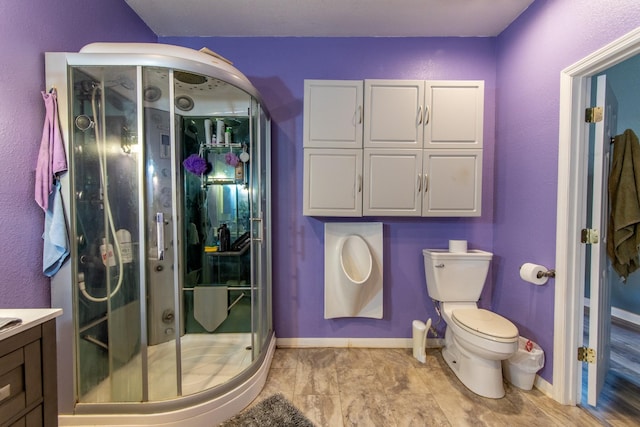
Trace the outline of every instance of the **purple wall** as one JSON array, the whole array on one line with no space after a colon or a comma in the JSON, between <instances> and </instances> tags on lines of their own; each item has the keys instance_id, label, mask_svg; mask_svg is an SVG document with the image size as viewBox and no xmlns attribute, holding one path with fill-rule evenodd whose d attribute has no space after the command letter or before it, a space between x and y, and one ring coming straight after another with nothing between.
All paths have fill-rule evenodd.
<instances>
[{"instance_id":1,"label":"purple wall","mask_svg":"<svg viewBox=\"0 0 640 427\"><path fill-rule=\"evenodd\" d=\"M278 337L286 338L335 337L411 337L411 320L436 316L431 300L427 297L422 254L422 248L446 248L449 239L468 239L470 247L491 251L493 239L493 165L495 110L495 38L436 38L432 39L402 38L160 38L158 42L182 45L197 49L206 46L233 61L235 66L248 76L262 94L273 117L274 243L274 271L273 301L274 325ZM324 320L324 222L342 220L306 217L302 216L302 187L303 165L302 132L303 79L367 79L472 79L485 81L485 99L483 217L473 219L426 219L368 218L360 220L384 222L384 319L354 319ZM492 285L488 285L482 305L490 306Z\"/></svg>"},{"instance_id":2,"label":"purple wall","mask_svg":"<svg viewBox=\"0 0 640 427\"><path fill-rule=\"evenodd\" d=\"M498 37L497 82L497 136L495 158L495 193L494 251L497 255L494 264L497 276L493 302L496 310L513 321L523 335L539 343L546 354L546 365L541 374L547 381L552 381L552 372L554 313L554 281L550 280L546 286L535 286L522 281L518 276L519 267L525 262L532 262L559 269L564 267L555 265L556 212L559 117L559 86L561 70L637 27L640 22L640 2L633 0L611 2L561 1L549 1L537 0L520 18Z\"/></svg>"},{"instance_id":3,"label":"purple wall","mask_svg":"<svg viewBox=\"0 0 640 427\"><path fill-rule=\"evenodd\" d=\"M40 91L45 90L44 51L76 51L89 42L100 41L145 41L154 42L158 39L122 0L103 0L89 4L82 0L1 0L0 5L0 81L0 151L0 250L0 307L50 307L49 281L42 273L42 247L43 213L34 201L34 171L44 123L44 109Z\"/></svg>"},{"instance_id":4,"label":"purple wall","mask_svg":"<svg viewBox=\"0 0 640 427\"><path fill-rule=\"evenodd\" d=\"M560 70L636 27L640 21L640 4L635 0L592 2L571 0L537 1L497 39L267 38L164 39L160 41L198 48L205 45L229 58L248 76L263 95L274 119L274 321L279 337L410 337L410 320L435 316L425 287L421 248L445 247L448 239L468 239L471 247L495 252L490 281L482 303L511 318L525 335L540 343L547 354L547 364L541 374L551 381L554 295L553 281L542 287L527 286L518 277L518 267L529 260L555 268L555 233L559 80ZM484 215L476 219L414 219L370 218L384 222L385 315L383 320L352 319L323 320L323 219L302 217L302 117L303 79L324 79L396 78L401 79L482 79L486 81ZM39 91L44 89L43 51L75 51L91 41L153 41L157 39L122 0L92 2L90 11L83 0L1 0L0 5L0 89L4 99L0 103L0 238L0 307L45 307L49 305L48 281L41 274L41 250L42 214L33 200L33 174L43 121L43 109Z\"/></svg>"}]
</instances>

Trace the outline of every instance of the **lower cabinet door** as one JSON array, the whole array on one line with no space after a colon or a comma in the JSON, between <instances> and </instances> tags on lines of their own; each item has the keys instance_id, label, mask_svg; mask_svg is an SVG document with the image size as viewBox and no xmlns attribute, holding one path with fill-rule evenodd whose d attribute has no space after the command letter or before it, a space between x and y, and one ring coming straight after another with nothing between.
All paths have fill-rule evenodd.
<instances>
[{"instance_id":1,"label":"lower cabinet door","mask_svg":"<svg viewBox=\"0 0 640 427\"><path fill-rule=\"evenodd\" d=\"M303 216L331 216L358 217L362 216L362 149L344 149L304 148Z\"/></svg>"},{"instance_id":2,"label":"lower cabinet door","mask_svg":"<svg viewBox=\"0 0 640 427\"><path fill-rule=\"evenodd\" d=\"M422 165L422 149L364 149L364 178L363 215L368 216L421 216Z\"/></svg>"},{"instance_id":3,"label":"lower cabinet door","mask_svg":"<svg viewBox=\"0 0 640 427\"><path fill-rule=\"evenodd\" d=\"M482 149L435 149L433 150L424 150L424 159L423 168L424 178L422 195L423 199L422 216L440 216L469 217L481 215L482 185Z\"/></svg>"}]
</instances>

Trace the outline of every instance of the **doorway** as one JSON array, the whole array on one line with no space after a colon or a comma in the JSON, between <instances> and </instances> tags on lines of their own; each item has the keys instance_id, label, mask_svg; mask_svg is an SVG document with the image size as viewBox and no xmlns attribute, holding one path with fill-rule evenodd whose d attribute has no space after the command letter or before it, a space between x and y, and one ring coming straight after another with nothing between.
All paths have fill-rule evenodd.
<instances>
[{"instance_id":1,"label":"doorway","mask_svg":"<svg viewBox=\"0 0 640 427\"><path fill-rule=\"evenodd\" d=\"M587 245L581 243L581 231L585 226L588 192L589 128L584 122L584 108L590 103L591 93L590 79L611 67L640 53L640 28L617 40L561 72L558 199L556 264L564 267L556 274L553 397L561 403L575 405L580 402L582 383L582 363L577 361L576 352L583 342L584 284L587 278L586 269Z\"/></svg>"}]
</instances>

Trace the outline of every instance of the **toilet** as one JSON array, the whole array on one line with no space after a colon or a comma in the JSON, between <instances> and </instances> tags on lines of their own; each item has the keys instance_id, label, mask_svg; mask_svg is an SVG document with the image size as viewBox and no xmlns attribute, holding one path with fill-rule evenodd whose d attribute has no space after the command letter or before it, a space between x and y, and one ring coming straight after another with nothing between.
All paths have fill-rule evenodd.
<instances>
[{"instance_id":1,"label":"toilet","mask_svg":"<svg viewBox=\"0 0 640 427\"><path fill-rule=\"evenodd\" d=\"M490 398L501 398L505 394L503 382L501 361L515 354L518 349L518 329L511 321L495 313L477 307L477 302L483 289L492 257L491 253L479 250L471 250L461 253L435 249L423 249L427 289L430 297L440 303L441 314L446 323L445 345L442 351L443 357L448 365L464 385L478 395Z\"/></svg>"}]
</instances>

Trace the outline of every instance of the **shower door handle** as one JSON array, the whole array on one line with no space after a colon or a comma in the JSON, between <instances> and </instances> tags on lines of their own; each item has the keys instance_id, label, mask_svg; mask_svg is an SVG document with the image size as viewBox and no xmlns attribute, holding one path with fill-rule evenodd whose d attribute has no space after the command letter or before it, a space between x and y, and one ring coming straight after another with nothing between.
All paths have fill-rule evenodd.
<instances>
[{"instance_id":1,"label":"shower door handle","mask_svg":"<svg viewBox=\"0 0 640 427\"><path fill-rule=\"evenodd\" d=\"M259 231L259 237L256 237L251 240L258 242L262 242L263 233L262 226L262 218L254 217L256 218L251 218L251 221L257 222L259 225L258 229Z\"/></svg>"},{"instance_id":2,"label":"shower door handle","mask_svg":"<svg viewBox=\"0 0 640 427\"><path fill-rule=\"evenodd\" d=\"M165 255L164 244L164 213L160 212L156 212L156 220L157 242L157 260L164 260Z\"/></svg>"}]
</instances>

